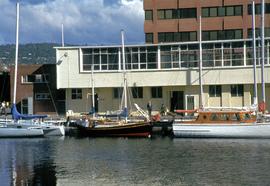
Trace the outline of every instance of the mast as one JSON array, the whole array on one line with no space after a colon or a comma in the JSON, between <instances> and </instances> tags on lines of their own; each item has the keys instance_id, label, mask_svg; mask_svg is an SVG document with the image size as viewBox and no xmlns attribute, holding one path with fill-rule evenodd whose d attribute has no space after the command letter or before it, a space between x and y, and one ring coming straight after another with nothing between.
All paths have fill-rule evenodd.
<instances>
[{"instance_id":1,"label":"mast","mask_svg":"<svg viewBox=\"0 0 270 186\"><path fill-rule=\"evenodd\" d=\"M262 101L264 105L265 103L265 87L264 74L264 70L265 54L264 56L265 52L265 44L264 40L265 38L264 27L265 27L264 23L265 17L264 19L265 15L265 1L263 0L261 0L261 73L262 89Z\"/></svg>"},{"instance_id":2,"label":"mast","mask_svg":"<svg viewBox=\"0 0 270 186\"><path fill-rule=\"evenodd\" d=\"M62 40L62 47L64 47L64 24L62 22L62 28L61 32Z\"/></svg>"},{"instance_id":3,"label":"mast","mask_svg":"<svg viewBox=\"0 0 270 186\"><path fill-rule=\"evenodd\" d=\"M122 52L123 68L123 76L124 82L123 87L124 91L123 89L124 99L124 113L126 123L127 121L127 82L126 75L125 60L125 56L124 41L124 30L121 30L121 34L122 46Z\"/></svg>"},{"instance_id":4,"label":"mast","mask_svg":"<svg viewBox=\"0 0 270 186\"><path fill-rule=\"evenodd\" d=\"M201 15L199 18L199 77L200 91L199 104L199 108L202 109L203 109L204 105L203 98L203 91L202 76L202 35L201 20Z\"/></svg>"},{"instance_id":5,"label":"mast","mask_svg":"<svg viewBox=\"0 0 270 186\"><path fill-rule=\"evenodd\" d=\"M91 84L92 88L91 86L92 91L91 89L92 93L92 113L94 119L95 116L95 96L94 85L94 81L93 74L94 66L92 63L91 68Z\"/></svg>"},{"instance_id":6,"label":"mast","mask_svg":"<svg viewBox=\"0 0 270 186\"><path fill-rule=\"evenodd\" d=\"M18 61L18 49L19 45L18 47L19 39L19 10L20 6L18 1L16 4L16 43L15 58L14 75L14 81L13 98L13 104L15 107L16 103L16 93L17 85L16 87L17 83L17 77Z\"/></svg>"},{"instance_id":7,"label":"mast","mask_svg":"<svg viewBox=\"0 0 270 186\"><path fill-rule=\"evenodd\" d=\"M255 27L256 29L255 14L255 3L256 2L252 1L252 22L253 44L253 67L254 83L254 92L253 103L255 107L258 103L257 96L258 98L257 91L257 87L256 70L256 57L257 59L256 52L256 32Z\"/></svg>"}]
</instances>

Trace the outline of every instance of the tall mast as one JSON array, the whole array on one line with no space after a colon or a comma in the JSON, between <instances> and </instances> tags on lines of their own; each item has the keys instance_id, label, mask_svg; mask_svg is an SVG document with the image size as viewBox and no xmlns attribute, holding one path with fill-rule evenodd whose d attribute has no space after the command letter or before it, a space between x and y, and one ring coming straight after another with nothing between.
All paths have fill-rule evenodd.
<instances>
[{"instance_id":1,"label":"tall mast","mask_svg":"<svg viewBox=\"0 0 270 186\"><path fill-rule=\"evenodd\" d=\"M124 91L123 89L124 99L124 113L126 123L127 121L127 82L126 75L125 60L125 56L124 41L124 30L121 30L122 47L122 52L123 68L123 73L124 83L123 81L124 85L123 84L124 88L123 86Z\"/></svg>"},{"instance_id":2,"label":"tall mast","mask_svg":"<svg viewBox=\"0 0 270 186\"><path fill-rule=\"evenodd\" d=\"M202 109L203 109L204 105L203 96L203 91L202 76L202 35L201 20L201 15L199 18L199 77L200 91L199 104L199 108Z\"/></svg>"},{"instance_id":3,"label":"tall mast","mask_svg":"<svg viewBox=\"0 0 270 186\"><path fill-rule=\"evenodd\" d=\"M91 86L92 91L91 89L92 93L92 113L94 119L95 116L95 96L94 85L94 81L93 74L94 66L92 63L91 68L91 84L92 88Z\"/></svg>"},{"instance_id":4,"label":"tall mast","mask_svg":"<svg viewBox=\"0 0 270 186\"><path fill-rule=\"evenodd\" d=\"M14 75L14 87L13 92L14 90L13 95L13 105L16 105L16 97L17 79L18 59L18 49L19 45L18 47L19 39L19 10L20 6L18 1L16 4L16 45L15 58Z\"/></svg>"},{"instance_id":5,"label":"tall mast","mask_svg":"<svg viewBox=\"0 0 270 186\"><path fill-rule=\"evenodd\" d=\"M64 47L64 24L62 23L61 35L62 37L62 47Z\"/></svg>"},{"instance_id":6,"label":"tall mast","mask_svg":"<svg viewBox=\"0 0 270 186\"><path fill-rule=\"evenodd\" d=\"M264 56L265 52L265 44L264 40L265 38L264 27L265 27L264 23L265 17L264 19L265 15L265 1L263 0L261 0L261 73L262 89L262 101L264 105L265 103L265 87L264 74L264 70L265 54Z\"/></svg>"},{"instance_id":7,"label":"tall mast","mask_svg":"<svg viewBox=\"0 0 270 186\"><path fill-rule=\"evenodd\" d=\"M254 91L253 104L256 106L258 103L257 96L258 98L257 91L257 87L256 70L256 57L257 59L256 52L256 32L255 27L256 29L255 14L255 3L256 2L252 1L252 29L253 33L252 31L253 37L252 36L253 40L253 67L254 83Z\"/></svg>"}]
</instances>

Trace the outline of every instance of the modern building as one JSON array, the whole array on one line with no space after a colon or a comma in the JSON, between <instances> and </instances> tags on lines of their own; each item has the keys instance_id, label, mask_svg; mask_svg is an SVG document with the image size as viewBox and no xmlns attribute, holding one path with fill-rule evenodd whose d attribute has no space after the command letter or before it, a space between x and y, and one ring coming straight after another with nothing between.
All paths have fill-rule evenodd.
<instances>
[{"instance_id":1,"label":"modern building","mask_svg":"<svg viewBox=\"0 0 270 186\"><path fill-rule=\"evenodd\" d=\"M145 18L144 28L145 32L146 44L140 45L129 45L125 46L126 71L128 84L131 95L129 100L146 110L146 103L151 99L154 110L159 110L163 103L171 110L180 109L193 109L199 107L199 95L200 91L199 80L199 16L202 15L202 61L203 105L211 107L216 106L239 107L252 105L254 96L253 59L251 33L251 6L249 1L243 0L207 0L203 1L195 0L184 1L176 0L144 0ZM92 66L95 89L96 108L100 113L112 110L118 110L121 103L121 94L123 82L123 70L121 46L88 46L56 47L57 68L57 88L65 90L66 94L66 109L76 112L88 112L91 107L91 72ZM270 1L267 0L265 12L265 69L264 74L267 108L270 109L269 97L270 93L270 59L269 55L270 51L270 13ZM258 85L258 102L262 99L261 73L260 64L260 39L257 37L257 64L256 77ZM256 18L258 31L260 24L260 1L256 1Z\"/></svg>"},{"instance_id":2,"label":"modern building","mask_svg":"<svg viewBox=\"0 0 270 186\"><path fill-rule=\"evenodd\" d=\"M186 1L180 0L144 0L145 20L144 25L145 37L146 43L178 42L198 41L199 36L199 17L202 16L202 40L216 40L239 39L251 38L252 34L252 1L244 0L190 0ZM265 35L270 37L270 0L265 0ZM256 6L256 22L257 32L260 26L261 0L255 0Z\"/></svg>"},{"instance_id":3,"label":"modern building","mask_svg":"<svg viewBox=\"0 0 270 186\"><path fill-rule=\"evenodd\" d=\"M56 69L55 64L23 64L19 65L18 64L17 83L16 100L17 108L21 113L26 114L39 114L60 115L65 113L65 92L62 90L56 90ZM11 96L10 100L5 100L13 103L14 78L14 66L10 66L10 94Z\"/></svg>"}]
</instances>

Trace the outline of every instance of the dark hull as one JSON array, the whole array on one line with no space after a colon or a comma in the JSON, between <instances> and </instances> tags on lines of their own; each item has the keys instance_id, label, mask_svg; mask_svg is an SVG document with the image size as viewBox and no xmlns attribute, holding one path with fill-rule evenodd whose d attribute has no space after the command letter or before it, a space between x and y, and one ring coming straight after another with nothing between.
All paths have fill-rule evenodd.
<instances>
[{"instance_id":1,"label":"dark hull","mask_svg":"<svg viewBox=\"0 0 270 186\"><path fill-rule=\"evenodd\" d=\"M108 127L84 127L79 125L77 126L79 130L80 134L84 135L85 136L98 136L121 137L149 137L151 134L152 126L150 123L146 122L144 123L127 124L114 126Z\"/></svg>"}]
</instances>

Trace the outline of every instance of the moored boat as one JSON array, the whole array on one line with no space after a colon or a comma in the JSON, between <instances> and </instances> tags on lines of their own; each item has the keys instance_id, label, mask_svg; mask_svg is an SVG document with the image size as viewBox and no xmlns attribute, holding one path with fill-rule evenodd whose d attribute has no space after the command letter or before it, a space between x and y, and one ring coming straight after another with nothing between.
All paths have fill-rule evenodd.
<instances>
[{"instance_id":1,"label":"moored boat","mask_svg":"<svg viewBox=\"0 0 270 186\"><path fill-rule=\"evenodd\" d=\"M173 133L175 137L206 138L270 138L270 123L260 123L256 121L256 116L251 114L253 113L249 111L198 111L198 115L196 119L188 121L179 121L173 123Z\"/></svg>"},{"instance_id":2,"label":"moored boat","mask_svg":"<svg viewBox=\"0 0 270 186\"><path fill-rule=\"evenodd\" d=\"M144 121L130 122L125 123L122 121L105 121L89 119L90 120L86 119L80 122L82 123L77 125L78 128L80 133L87 136L109 136L114 137L112 136L119 137L150 137L151 135L152 125L148 122Z\"/></svg>"},{"instance_id":3,"label":"moored boat","mask_svg":"<svg viewBox=\"0 0 270 186\"><path fill-rule=\"evenodd\" d=\"M38 127L37 127L19 128L3 126L1 126L0 129L0 138L22 138L39 137L43 137L44 135L44 133L42 129Z\"/></svg>"}]
</instances>

